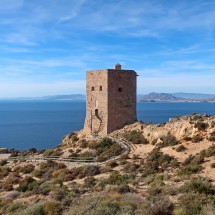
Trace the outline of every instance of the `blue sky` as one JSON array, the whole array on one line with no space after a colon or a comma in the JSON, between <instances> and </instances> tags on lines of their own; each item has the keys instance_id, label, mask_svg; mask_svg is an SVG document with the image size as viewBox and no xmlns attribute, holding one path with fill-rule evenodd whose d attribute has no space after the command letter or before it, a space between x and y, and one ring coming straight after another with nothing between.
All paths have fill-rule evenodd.
<instances>
[{"instance_id":1,"label":"blue sky","mask_svg":"<svg viewBox=\"0 0 215 215\"><path fill-rule=\"evenodd\" d=\"M124 69L133 69L139 74L138 81L138 94L153 92L198 92L215 94L215 0L180 0L175 1L165 0L67 0L0 0L0 97L11 97L34 96L80 93L85 93L85 76L86 70L109 68L113 68L116 63L120 63Z\"/></svg>"}]
</instances>

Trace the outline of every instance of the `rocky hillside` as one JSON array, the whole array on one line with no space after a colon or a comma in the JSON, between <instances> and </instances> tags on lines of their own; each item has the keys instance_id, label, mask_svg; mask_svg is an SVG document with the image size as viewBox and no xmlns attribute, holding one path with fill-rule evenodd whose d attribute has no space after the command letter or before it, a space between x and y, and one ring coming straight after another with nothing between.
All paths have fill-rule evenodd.
<instances>
[{"instance_id":1,"label":"rocky hillside","mask_svg":"<svg viewBox=\"0 0 215 215\"><path fill-rule=\"evenodd\" d=\"M123 129L113 132L112 135L122 135L125 131L134 129L140 131L150 142L160 138L162 136L164 136L170 134L175 136L177 140L181 140L185 139L185 140L194 138L197 135L201 135L202 137L208 139L211 134L215 133L215 116L209 116L205 114L192 114L194 115L184 116L178 117L170 119L169 122L162 124L145 124L141 122L138 122L134 124L126 126Z\"/></svg>"},{"instance_id":2,"label":"rocky hillside","mask_svg":"<svg viewBox=\"0 0 215 215\"><path fill-rule=\"evenodd\" d=\"M33 148L28 151L21 152L13 151L12 156L18 159L0 160L0 214L23 215L62 215L80 215L85 214L94 215L98 214L117 215L158 215L162 214L169 215L211 215L215 213L215 117L204 114L194 114L187 116L177 117L164 124L146 124L142 122L137 122L114 132L106 137L97 137L83 134L82 131L63 136L62 144L55 148L44 151L38 151Z\"/></svg>"}]
</instances>

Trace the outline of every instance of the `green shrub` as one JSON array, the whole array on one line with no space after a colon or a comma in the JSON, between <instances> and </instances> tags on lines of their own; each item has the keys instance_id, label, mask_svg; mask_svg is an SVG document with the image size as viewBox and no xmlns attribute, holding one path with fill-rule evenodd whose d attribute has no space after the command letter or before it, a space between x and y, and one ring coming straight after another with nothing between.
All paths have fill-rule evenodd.
<instances>
[{"instance_id":1,"label":"green shrub","mask_svg":"<svg viewBox=\"0 0 215 215\"><path fill-rule=\"evenodd\" d=\"M82 159L89 158L90 158L94 157L93 153L90 151L86 151L84 152L79 154L78 157Z\"/></svg>"},{"instance_id":2,"label":"green shrub","mask_svg":"<svg viewBox=\"0 0 215 215\"><path fill-rule=\"evenodd\" d=\"M47 181L39 185L36 184L36 186L34 186L33 192L36 194L41 194L45 196L49 194L53 187L57 187L56 186L52 186L54 185L49 181Z\"/></svg>"},{"instance_id":3,"label":"green shrub","mask_svg":"<svg viewBox=\"0 0 215 215\"><path fill-rule=\"evenodd\" d=\"M146 159L146 161L143 170L143 175L144 177L148 175L153 174L160 172L162 172L168 167L170 167L173 162L175 162L174 167L176 163L177 165L177 161L172 157L167 154L165 154L157 149L153 149L148 155Z\"/></svg>"},{"instance_id":4,"label":"green shrub","mask_svg":"<svg viewBox=\"0 0 215 215\"><path fill-rule=\"evenodd\" d=\"M0 161L0 166L3 166L7 164L7 160L5 159L1 160Z\"/></svg>"},{"instance_id":5,"label":"green shrub","mask_svg":"<svg viewBox=\"0 0 215 215\"><path fill-rule=\"evenodd\" d=\"M64 189L60 188L55 190L51 193L52 200L53 199L57 201L61 201L66 198L66 197L68 193L68 191Z\"/></svg>"},{"instance_id":6,"label":"green shrub","mask_svg":"<svg viewBox=\"0 0 215 215\"><path fill-rule=\"evenodd\" d=\"M201 131L204 131L208 128L209 124L207 123L205 123L201 121L197 121L194 125L194 127Z\"/></svg>"},{"instance_id":7,"label":"green shrub","mask_svg":"<svg viewBox=\"0 0 215 215\"><path fill-rule=\"evenodd\" d=\"M63 152L59 149L47 149L43 154L44 157L48 156L46 157L53 156L60 156L62 153Z\"/></svg>"},{"instance_id":8,"label":"green shrub","mask_svg":"<svg viewBox=\"0 0 215 215\"><path fill-rule=\"evenodd\" d=\"M117 162L113 160L114 161L109 161L106 165L109 167L113 168L118 166L118 163Z\"/></svg>"},{"instance_id":9,"label":"green shrub","mask_svg":"<svg viewBox=\"0 0 215 215\"><path fill-rule=\"evenodd\" d=\"M113 145L113 141L109 138L104 138L100 141L99 146L99 147L104 148L109 148Z\"/></svg>"},{"instance_id":10,"label":"green shrub","mask_svg":"<svg viewBox=\"0 0 215 215\"><path fill-rule=\"evenodd\" d=\"M178 152L182 152L186 150L186 147L183 145L181 145L177 147L176 150Z\"/></svg>"},{"instance_id":11,"label":"green shrub","mask_svg":"<svg viewBox=\"0 0 215 215\"><path fill-rule=\"evenodd\" d=\"M74 132L72 132L69 136L69 138L73 141L71 142L75 142L79 140L76 133Z\"/></svg>"},{"instance_id":12,"label":"green shrub","mask_svg":"<svg viewBox=\"0 0 215 215\"><path fill-rule=\"evenodd\" d=\"M203 138L199 135L197 135L193 137L192 140L193 143L197 143L203 140Z\"/></svg>"},{"instance_id":13,"label":"green shrub","mask_svg":"<svg viewBox=\"0 0 215 215\"><path fill-rule=\"evenodd\" d=\"M207 196L206 198L205 194L194 193L190 192L192 193L187 193L180 197L179 200L179 207L178 212L180 208L180 214L183 215L196 215L200 214L201 210L202 210L203 206L207 204Z\"/></svg>"},{"instance_id":14,"label":"green shrub","mask_svg":"<svg viewBox=\"0 0 215 215\"><path fill-rule=\"evenodd\" d=\"M120 155L122 153L123 149L118 143L114 142L110 147L104 148L98 148L97 151L97 160L98 162L102 162L107 160L111 158L112 157Z\"/></svg>"},{"instance_id":15,"label":"green shrub","mask_svg":"<svg viewBox=\"0 0 215 215\"><path fill-rule=\"evenodd\" d=\"M12 184L4 183L2 186L3 190L5 191L9 191L13 190L13 185Z\"/></svg>"},{"instance_id":16,"label":"green shrub","mask_svg":"<svg viewBox=\"0 0 215 215\"><path fill-rule=\"evenodd\" d=\"M127 175L122 175L119 173L115 171L112 173L111 173L109 177L106 181L106 183L114 185L118 185L125 184L128 182L129 178L129 176Z\"/></svg>"},{"instance_id":17,"label":"green shrub","mask_svg":"<svg viewBox=\"0 0 215 215\"><path fill-rule=\"evenodd\" d=\"M20 172L25 173L23 174L28 174L32 172L34 169L34 165L30 164L26 164L28 165L25 165L20 168Z\"/></svg>"},{"instance_id":18,"label":"green shrub","mask_svg":"<svg viewBox=\"0 0 215 215\"><path fill-rule=\"evenodd\" d=\"M152 139L154 140L150 143L153 145L155 145L157 143L158 139L156 138L157 139Z\"/></svg>"},{"instance_id":19,"label":"green shrub","mask_svg":"<svg viewBox=\"0 0 215 215\"><path fill-rule=\"evenodd\" d=\"M124 166L123 170L124 172L129 173L136 173L136 172L140 166L140 165L133 163L128 163Z\"/></svg>"},{"instance_id":20,"label":"green shrub","mask_svg":"<svg viewBox=\"0 0 215 215\"><path fill-rule=\"evenodd\" d=\"M215 145L213 145L209 147L206 151L205 157L206 156L207 157L211 157L215 155Z\"/></svg>"},{"instance_id":21,"label":"green shrub","mask_svg":"<svg viewBox=\"0 0 215 215\"><path fill-rule=\"evenodd\" d=\"M6 183L11 184L18 184L20 180L20 178L21 178L19 174L15 172L13 172L9 174L7 179L6 182Z\"/></svg>"},{"instance_id":22,"label":"green shrub","mask_svg":"<svg viewBox=\"0 0 215 215\"><path fill-rule=\"evenodd\" d=\"M46 215L60 215L62 211L62 209L60 203L56 202L46 202L43 207L44 213Z\"/></svg>"},{"instance_id":23,"label":"green shrub","mask_svg":"<svg viewBox=\"0 0 215 215\"><path fill-rule=\"evenodd\" d=\"M67 173L64 179L64 180L68 181L68 179L71 180L69 179L73 180L75 178L82 178L87 177L94 176L101 173L100 167L95 165L87 165L85 166L77 167L72 169L68 172Z\"/></svg>"},{"instance_id":24,"label":"green shrub","mask_svg":"<svg viewBox=\"0 0 215 215\"><path fill-rule=\"evenodd\" d=\"M215 141L215 134L211 134L208 138L209 141Z\"/></svg>"},{"instance_id":25,"label":"green shrub","mask_svg":"<svg viewBox=\"0 0 215 215\"><path fill-rule=\"evenodd\" d=\"M190 155L186 158L182 164L183 165L185 166L186 165L190 164L195 157L191 154L192 155Z\"/></svg>"},{"instance_id":26,"label":"green shrub","mask_svg":"<svg viewBox=\"0 0 215 215\"><path fill-rule=\"evenodd\" d=\"M34 186L36 185L36 181L31 177L28 176L26 177L21 181L19 185L16 189L16 190L20 192L24 192L28 191L33 190Z\"/></svg>"},{"instance_id":27,"label":"green shrub","mask_svg":"<svg viewBox=\"0 0 215 215\"><path fill-rule=\"evenodd\" d=\"M119 213L120 211L120 205L118 201L116 201L116 198L106 197L103 195L91 195L90 197L86 197L78 202L77 204L72 205L71 209L67 212L64 213L64 215L77 215L81 214L94 215L98 215L102 214L107 215L114 215Z\"/></svg>"},{"instance_id":28,"label":"green shrub","mask_svg":"<svg viewBox=\"0 0 215 215\"><path fill-rule=\"evenodd\" d=\"M121 146L121 145L109 138L103 138L102 140L97 142L95 141L90 142L88 146L89 146L90 149L94 149L96 152L97 160L98 162L102 162L107 160L111 158L112 157L120 155L124 149ZM91 156L92 158L92 153Z\"/></svg>"},{"instance_id":29,"label":"green shrub","mask_svg":"<svg viewBox=\"0 0 215 215\"><path fill-rule=\"evenodd\" d=\"M17 214L15 215L46 215L43 208L44 208L44 203L37 203L35 204L30 206L26 209L25 210L20 212Z\"/></svg>"},{"instance_id":30,"label":"green shrub","mask_svg":"<svg viewBox=\"0 0 215 215\"><path fill-rule=\"evenodd\" d=\"M162 147L173 146L179 144L179 142L176 138L176 137L171 134L169 134L165 136L161 136L160 139L161 139L163 143L160 143L159 146Z\"/></svg>"},{"instance_id":31,"label":"green shrub","mask_svg":"<svg viewBox=\"0 0 215 215\"><path fill-rule=\"evenodd\" d=\"M117 193L96 193L98 194L93 194L89 196L87 196L81 199L76 203L72 205L69 211L64 212L64 215L77 215L81 214L94 215L102 215L100 214L109 215L138 215L143 214L145 215L143 207L141 207L143 203L143 199L139 196L131 193L122 194L120 195ZM156 214L149 214L151 215L155 215Z\"/></svg>"},{"instance_id":32,"label":"green shrub","mask_svg":"<svg viewBox=\"0 0 215 215\"><path fill-rule=\"evenodd\" d=\"M99 166L91 165L86 165L85 167L84 165L83 172L84 177L94 176L98 174L100 174L100 167Z\"/></svg>"},{"instance_id":33,"label":"green shrub","mask_svg":"<svg viewBox=\"0 0 215 215\"><path fill-rule=\"evenodd\" d=\"M131 191L130 187L126 184L122 184L118 186L117 191L122 194L123 193L127 193Z\"/></svg>"},{"instance_id":34,"label":"green shrub","mask_svg":"<svg viewBox=\"0 0 215 215\"><path fill-rule=\"evenodd\" d=\"M215 193L215 188L212 184L211 182L206 179L202 178L197 178L199 179L192 179L192 180L185 183L181 188L182 191L185 192L190 193L188 192L193 192L209 195L214 195Z\"/></svg>"},{"instance_id":35,"label":"green shrub","mask_svg":"<svg viewBox=\"0 0 215 215\"><path fill-rule=\"evenodd\" d=\"M134 144L147 144L149 143L147 139L142 135L143 134L135 130L133 130L129 132L126 132L123 134L124 138L133 143Z\"/></svg>"},{"instance_id":36,"label":"green shrub","mask_svg":"<svg viewBox=\"0 0 215 215\"><path fill-rule=\"evenodd\" d=\"M24 206L22 204L14 203L13 205L13 203L9 205L6 209L6 213L9 214L16 214L16 212L22 209L23 211Z\"/></svg>"},{"instance_id":37,"label":"green shrub","mask_svg":"<svg viewBox=\"0 0 215 215\"><path fill-rule=\"evenodd\" d=\"M180 170L178 172L179 175L188 175L197 173L201 171L202 170L202 166L200 164L204 162L205 155L205 151L201 151L203 152L199 152L201 153L194 156L193 155L189 155L182 164L182 166Z\"/></svg>"},{"instance_id":38,"label":"green shrub","mask_svg":"<svg viewBox=\"0 0 215 215\"><path fill-rule=\"evenodd\" d=\"M46 171L41 169L34 169L33 173L32 171L32 176L36 177L41 178Z\"/></svg>"},{"instance_id":39,"label":"green shrub","mask_svg":"<svg viewBox=\"0 0 215 215\"><path fill-rule=\"evenodd\" d=\"M11 171L12 170L8 167L4 166L1 167L0 165L0 179L2 179L7 176L8 176Z\"/></svg>"},{"instance_id":40,"label":"green shrub","mask_svg":"<svg viewBox=\"0 0 215 215\"><path fill-rule=\"evenodd\" d=\"M153 196L160 195L164 193L164 185L163 187L164 183L165 182L161 181L160 185L153 183L152 183L150 188L147 189L147 193L149 196Z\"/></svg>"},{"instance_id":41,"label":"green shrub","mask_svg":"<svg viewBox=\"0 0 215 215\"><path fill-rule=\"evenodd\" d=\"M178 175L186 175L195 174L201 171L202 169L202 168L199 164L195 163L191 163L183 167L178 171Z\"/></svg>"},{"instance_id":42,"label":"green shrub","mask_svg":"<svg viewBox=\"0 0 215 215\"><path fill-rule=\"evenodd\" d=\"M151 196L147 197L143 204L142 204L140 213L136 213L138 214L151 215L172 215L173 213L174 206L172 202L165 196L161 195L156 195L158 196Z\"/></svg>"},{"instance_id":43,"label":"green shrub","mask_svg":"<svg viewBox=\"0 0 215 215\"><path fill-rule=\"evenodd\" d=\"M192 117L191 115L191 120L195 120L193 121L199 120L203 120L203 119L202 115L197 113L193 113Z\"/></svg>"},{"instance_id":44,"label":"green shrub","mask_svg":"<svg viewBox=\"0 0 215 215\"><path fill-rule=\"evenodd\" d=\"M90 176L91 177L86 177L84 180L84 186L90 188L90 187L94 187L96 183L96 181L94 177Z\"/></svg>"},{"instance_id":45,"label":"green shrub","mask_svg":"<svg viewBox=\"0 0 215 215\"><path fill-rule=\"evenodd\" d=\"M39 169L35 169L32 173L33 176L46 179L47 180L53 179L52 178L52 173L59 168L59 164L56 162L49 160L40 164Z\"/></svg>"}]
</instances>

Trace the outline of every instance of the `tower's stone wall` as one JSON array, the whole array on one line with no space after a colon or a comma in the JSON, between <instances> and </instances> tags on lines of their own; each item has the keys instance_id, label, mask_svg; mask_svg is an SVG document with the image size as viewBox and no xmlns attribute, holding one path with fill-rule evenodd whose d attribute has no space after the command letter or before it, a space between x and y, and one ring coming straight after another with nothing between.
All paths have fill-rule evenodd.
<instances>
[{"instance_id":1,"label":"tower's stone wall","mask_svg":"<svg viewBox=\"0 0 215 215\"><path fill-rule=\"evenodd\" d=\"M115 130L123 127L124 125L132 123L136 121L136 72L129 70L109 70L108 75L108 127L107 129L108 133L109 133Z\"/></svg>"},{"instance_id":2,"label":"tower's stone wall","mask_svg":"<svg viewBox=\"0 0 215 215\"><path fill-rule=\"evenodd\" d=\"M89 134L93 132L98 134L105 135L128 124L132 123L136 121L136 73L132 70L108 69L104 70L87 71L87 75L86 92L87 96L86 101L86 116L84 128L84 132Z\"/></svg>"},{"instance_id":3,"label":"tower's stone wall","mask_svg":"<svg viewBox=\"0 0 215 215\"><path fill-rule=\"evenodd\" d=\"M99 132L103 134L107 134L107 122L108 112L107 114L108 108L107 110L108 104L108 71L106 70L98 70L94 71L88 71L87 73L86 88L86 117L85 121L84 130L87 134L93 132L97 133ZM96 110L98 110L98 115L97 117ZM99 88L102 87L102 89Z\"/></svg>"}]
</instances>

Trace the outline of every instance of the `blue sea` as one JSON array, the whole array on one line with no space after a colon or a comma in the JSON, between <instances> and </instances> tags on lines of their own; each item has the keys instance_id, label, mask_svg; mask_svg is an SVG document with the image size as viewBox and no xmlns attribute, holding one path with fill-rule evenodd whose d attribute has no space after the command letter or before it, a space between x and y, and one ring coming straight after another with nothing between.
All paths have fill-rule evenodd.
<instances>
[{"instance_id":1,"label":"blue sea","mask_svg":"<svg viewBox=\"0 0 215 215\"><path fill-rule=\"evenodd\" d=\"M15 148L21 150L26 150L32 147L39 149L46 149L60 144L63 135L70 133L73 131L77 131L83 128L85 117L85 102L80 102L62 101L58 102L38 101L0 101L0 147ZM154 123L161 123L166 122L172 117L191 114L195 112L200 113L206 113L211 115L215 115L215 103L137 103L137 112L138 120L147 123L151 122Z\"/></svg>"}]
</instances>

